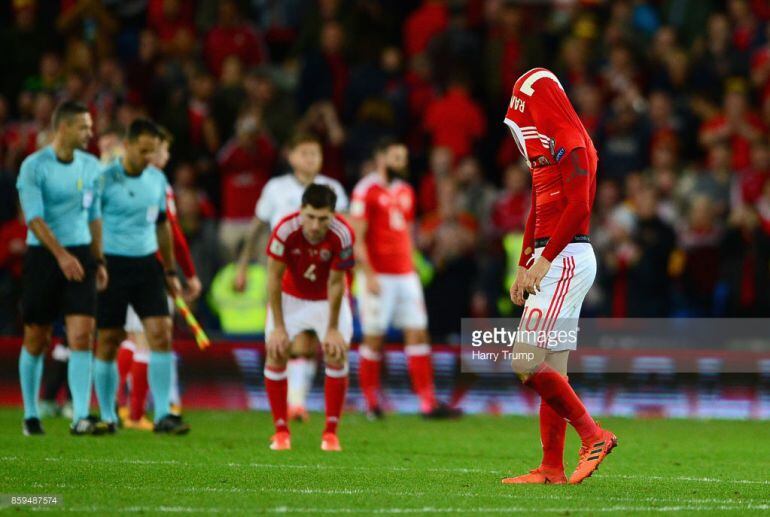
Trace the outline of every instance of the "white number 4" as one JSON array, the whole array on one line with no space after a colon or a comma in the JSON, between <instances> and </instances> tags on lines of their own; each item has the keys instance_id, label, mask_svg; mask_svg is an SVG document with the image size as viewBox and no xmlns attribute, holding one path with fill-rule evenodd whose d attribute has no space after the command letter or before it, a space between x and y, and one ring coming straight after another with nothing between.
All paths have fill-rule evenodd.
<instances>
[{"instance_id":1,"label":"white number 4","mask_svg":"<svg viewBox=\"0 0 770 517\"><path fill-rule=\"evenodd\" d=\"M316 281L316 276L315 272L316 266L315 264L311 264L307 269L304 274L303 276L313 282Z\"/></svg>"}]
</instances>

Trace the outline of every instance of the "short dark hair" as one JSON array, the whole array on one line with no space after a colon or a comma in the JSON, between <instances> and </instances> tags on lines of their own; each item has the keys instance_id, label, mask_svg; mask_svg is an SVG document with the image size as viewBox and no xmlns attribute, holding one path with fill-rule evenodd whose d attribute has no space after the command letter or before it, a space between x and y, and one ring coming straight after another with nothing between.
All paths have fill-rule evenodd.
<instances>
[{"instance_id":1,"label":"short dark hair","mask_svg":"<svg viewBox=\"0 0 770 517\"><path fill-rule=\"evenodd\" d=\"M173 144L174 138L172 133L165 127L161 125L157 125L160 134L159 139L160 137L161 142L168 142L169 146Z\"/></svg>"},{"instance_id":2,"label":"short dark hair","mask_svg":"<svg viewBox=\"0 0 770 517\"><path fill-rule=\"evenodd\" d=\"M68 122L75 116L85 113L89 113L88 107L79 102L73 101L64 101L57 106L52 116L52 123L54 129L58 128L59 124L64 121Z\"/></svg>"},{"instance_id":3,"label":"short dark hair","mask_svg":"<svg viewBox=\"0 0 770 517\"><path fill-rule=\"evenodd\" d=\"M379 139L375 144L373 150L373 154L376 155L386 151L389 148L393 146L404 145L404 143L393 137L389 136L386 136Z\"/></svg>"},{"instance_id":4,"label":"short dark hair","mask_svg":"<svg viewBox=\"0 0 770 517\"><path fill-rule=\"evenodd\" d=\"M337 196L333 189L326 185L318 184L310 184L305 190L302 197L301 206L303 207L309 205L316 209L327 208L333 211L335 211Z\"/></svg>"},{"instance_id":5,"label":"short dark hair","mask_svg":"<svg viewBox=\"0 0 770 517\"><path fill-rule=\"evenodd\" d=\"M321 142L318 137L311 133L302 132L298 132L293 134L290 138L287 143L290 150L294 149L298 146L302 144L309 143L314 143L320 146Z\"/></svg>"},{"instance_id":6,"label":"short dark hair","mask_svg":"<svg viewBox=\"0 0 770 517\"><path fill-rule=\"evenodd\" d=\"M148 118L137 118L130 124L125 137L130 141L134 141L142 135L148 135L157 138L162 138L162 133L158 125Z\"/></svg>"}]
</instances>

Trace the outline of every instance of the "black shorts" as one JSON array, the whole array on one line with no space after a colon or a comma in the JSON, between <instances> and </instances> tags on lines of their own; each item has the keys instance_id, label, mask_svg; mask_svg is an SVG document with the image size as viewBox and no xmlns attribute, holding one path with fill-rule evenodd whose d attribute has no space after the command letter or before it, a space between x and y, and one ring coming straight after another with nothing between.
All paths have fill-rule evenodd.
<instances>
[{"instance_id":1,"label":"black shorts","mask_svg":"<svg viewBox=\"0 0 770 517\"><path fill-rule=\"evenodd\" d=\"M97 295L95 271L97 265L89 246L80 246L66 247L66 250L79 260L85 272L85 277L81 282L67 280L52 253L44 246L29 246L23 261L22 314L24 324L49 325L63 316L74 315L96 316Z\"/></svg>"},{"instance_id":2,"label":"black shorts","mask_svg":"<svg viewBox=\"0 0 770 517\"><path fill-rule=\"evenodd\" d=\"M99 329L123 329L126 321L127 309L130 304L140 318L170 316L163 268L157 257L153 254L148 256L138 257L130 257L109 255L105 256L109 277L108 288L99 294L98 300L97 325Z\"/></svg>"}]
</instances>

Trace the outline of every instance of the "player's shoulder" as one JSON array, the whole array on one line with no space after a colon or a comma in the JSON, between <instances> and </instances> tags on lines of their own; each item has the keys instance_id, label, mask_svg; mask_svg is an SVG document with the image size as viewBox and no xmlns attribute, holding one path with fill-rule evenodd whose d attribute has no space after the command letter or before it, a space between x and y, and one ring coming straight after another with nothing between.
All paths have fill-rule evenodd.
<instances>
[{"instance_id":1,"label":"player's shoulder","mask_svg":"<svg viewBox=\"0 0 770 517\"><path fill-rule=\"evenodd\" d=\"M328 176L322 174L318 174L314 180L314 184L315 183L328 186L336 190L340 190L344 191L342 184L337 180Z\"/></svg>"},{"instance_id":2,"label":"player's shoulder","mask_svg":"<svg viewBox=\"0 0 770 517\"><path fill-rule=\"evenodd\" d=\"M162 170L157 167L153 165L148 165L143 173L146 174L155 181L159 182L165 185L167 181L165 174Z\"/></svg>"},{"instance_id":3,"label":"player's shoulder","mask_svg":"<svg viewBox=\"0 0 770 517\"><path fill-rule=\"evenodd\" d=\"M82 162L89 166L101 169L101 163L97 157L89 152L84 150L78 149L74 149L74 159Z\"/></svg>"},{"instance_id":4,"label":"player's shoulder","mask_svg":"<svg viewBox=\"0 0 770 517\"><path fill-rule=\"evenodd\" d=\"M265 184L264 190L269 188L271 189L284 187L294 181L292 173L279 174L281 175L271 177Z\"/></svg>"},{"instance_id":5,"label":"player's shoulder","mask_svg":"<svg viewBox=\"0 0 770 517\"><path fill-rule=\"evenodd\" d=\"M299 211L295 211L283 217L276 225L272 233L279 239L284 242L301 229L301 219Z\"/></svg>"},{"instance_id":6,"label":"player's shoulder","mask_svg":"<svg viewBox=\"0 0 770 517\"><path fill-rule=\"evenodd\" d=\"M530 82L542 77L552 77L556 78L556 74L548 68L542 67L534 67L520 75L514 83L514 91L519 91L525 83Z\"/></svg>"},{"instance_id":7,"label":"player's shoulder","mask_svg":"<svg viewBox=\"0 0 770 517\"><path fill-rule=\"evenodd\" d=\"M393 183L391 188L395 191L400 193L404 192L406 193L413 194L414 190L410 183L402 179L394 179Z\"/></svg>"},{"instance_id":8,"label":"player's shoulder","mask_svg":"<svg viewBox=\"0 0 770 517\"><path fill-rule=\"evenodd\" d=\"M21 171L27 170L38 165L55 162L56 158L52 148L50 145L41 148L30 154L21 162Z\"/></svg>"},{"instance_id":9,"label":"player's shoulder","mask_svg":"<svg viewBox=\"0 0 770 517\"><path fill-rule=\"evenodd\" d=\"M336 213L330 225L330 229L332 233L338 240L342 248L350 247L353 243L354 237L354 231L345 218L339 214Z\"/></svg>"},{"instance_id":10,"label":"player's shoulder","mask_svg":"<svg viewBox=\"0 0 770 517\"><path fill-rule=\"evenodd\" d=\"M375 172L373 172L368 174L361 178L354 188L353 192L355 196L360 197L364 197L371 191L376 188L380 186L381 182L379 175Z\"/></svg>"}]
</instances>

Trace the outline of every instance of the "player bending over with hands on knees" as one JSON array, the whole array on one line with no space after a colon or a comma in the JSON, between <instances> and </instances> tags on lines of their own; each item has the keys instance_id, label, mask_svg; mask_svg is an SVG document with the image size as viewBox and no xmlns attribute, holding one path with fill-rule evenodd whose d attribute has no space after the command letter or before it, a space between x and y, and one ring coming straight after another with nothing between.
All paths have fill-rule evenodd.
<instances>
[{"instance_id":1,"label":"player bending over with hands on knees","mask_svg":"<svg viewBox=\"0 0 770 517\"><path fill-rule=\"evenodd\" d=\"M304 334L313 334L321 341L326 367L325 388L326 424L322 436L321 449L325 451L341 451L336 429L343 409L348 383L348 368L347 355L352 334L352 315L348 299L345 295L345 272L353 268L353 232L342 217L334 213L336 194L326 185L310 184L302 196L301 209L286 216L275 226L267 246L268 264L268 313L266 325L266 343L265 384L275 426L270 448L274 450L287 450L291 448L287 401L287 365L291 343Z\"/></svg>"},{"instance_id":2,"label":"player bending over with hands on knees","mask_svg":"<svg viewBox=\"0 0 770 517\"><path fill-rule=\"evenodd\" d=\"M591 207L595 196L597 153L589 136L576 114L556 76L547 69L535 68L525 73L516 81L504 122L510 129L520 151L529 164L533 180L531 207L527 220L518 273L510 291L512 301L524 308L513 350L512 369L523 382L541 396L540 425L543 459L539 467L522 476L502 479L505 484L532 483L565 483L563 456L566 426L569 422L580 435L582 444L577 467L568 481L575 484L590 476L618 443L613 432L599 428L567 381L568 353L576 348L577 323L582 302L596 276L596 261L588 233ZM557 341L553 336L568 337Z\"/></svg>"}]
</instances>

